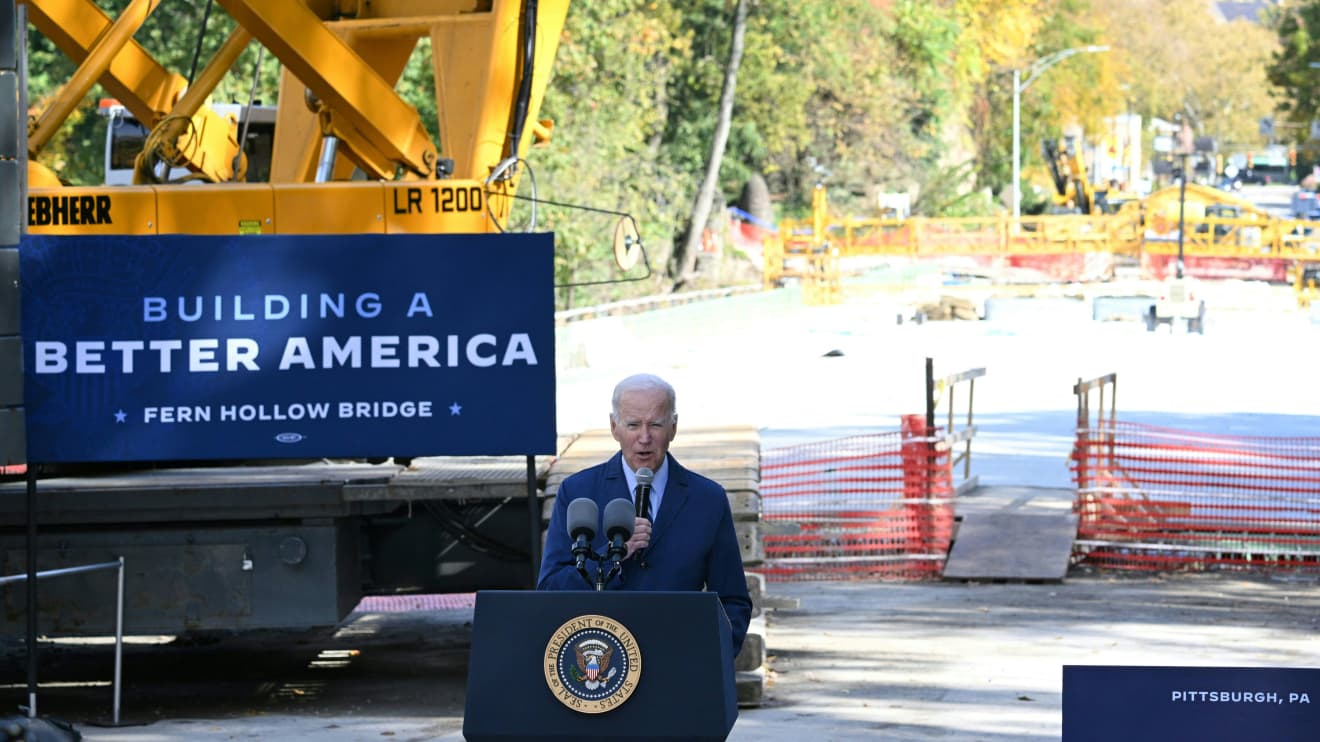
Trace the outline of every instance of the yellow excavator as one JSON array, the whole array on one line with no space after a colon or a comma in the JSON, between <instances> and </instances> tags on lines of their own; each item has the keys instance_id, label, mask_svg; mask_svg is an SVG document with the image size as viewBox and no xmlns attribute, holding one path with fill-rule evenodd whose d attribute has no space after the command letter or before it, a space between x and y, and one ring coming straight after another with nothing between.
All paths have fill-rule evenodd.
<instances>
[{"instance_id":1,"label":"yellow excavator","mask_svg":"<svg viewBox=\"0 0 1320 742\"><path fill-rule=\"evenodd\" d=\"M1049 170L1055 189L1052 205L1047 210L1052 214L1077 214L1088 215L1116 213L1123 204L1136 199L1110 193L1109 187L1096 187L1090 183L1086 167L1078 151L1075 137L1066 137L1061 144L1058 140L1049 139L1042 141L1042 155Z\"/></svg>"}]
</instances>

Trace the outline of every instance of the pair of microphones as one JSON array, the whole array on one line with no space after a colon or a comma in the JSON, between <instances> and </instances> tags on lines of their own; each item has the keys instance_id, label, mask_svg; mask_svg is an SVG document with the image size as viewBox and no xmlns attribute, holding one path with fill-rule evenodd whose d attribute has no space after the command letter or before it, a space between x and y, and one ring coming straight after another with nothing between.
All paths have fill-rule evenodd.
<instances>
[{"instance_id":1,"label":"pair of microphones","mask_svg":"<svg viewBox=\"0 0 1320 742\"><path fill-rule=\"evenodd\" d=\"M567 531L573 542L572 551L576 569L588 585L602 591L606 583L621 571L621 563L627 555L627 541L631 538L636 517L649 518L650 486L654 476L650 468L642 468L637 471L638 489L635 505L625 498L616 498L606 504L602 520L598 505L594 500L584 497L575 499L569 503L567 510ZM597 524L600 524L608 542L604 556L596 553L591 546L598 532ZM608 573L598 564L594 580L588 568L588 561L604 562L608 567Z\"/></svg>"}]
</instances>

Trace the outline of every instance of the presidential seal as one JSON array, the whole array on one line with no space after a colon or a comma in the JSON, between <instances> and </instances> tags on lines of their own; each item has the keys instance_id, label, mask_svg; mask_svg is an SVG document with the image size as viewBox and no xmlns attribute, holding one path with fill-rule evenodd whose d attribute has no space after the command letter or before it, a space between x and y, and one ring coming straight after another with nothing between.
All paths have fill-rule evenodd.
<instances>
[{"instance_id":1,"label":"presidential seal","mask_svg":"<svg viewBox=\"0 0 1320 742\"><path fill-rule=\"evenodd\" d=\"M616 708L633 694L641 675L641 654L634 638L624 626L609 617L597 615L583 615L567 621L553 633L546 647L544 658L545 677L549 689L559 701L569 708L582 713L604 713Z\"/></svg>"}]
</instances>

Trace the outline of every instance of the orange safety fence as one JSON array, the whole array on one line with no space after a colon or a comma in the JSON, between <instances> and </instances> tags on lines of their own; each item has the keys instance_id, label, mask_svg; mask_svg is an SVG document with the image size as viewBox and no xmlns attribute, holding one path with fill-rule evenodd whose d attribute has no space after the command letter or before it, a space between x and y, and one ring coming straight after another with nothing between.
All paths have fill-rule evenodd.
<instances>
[{"instance_id":1,"label":"orange safety fence","mask_svg":"<svg viewBox=\"0 0 1320 742\"><path fill-rule=\"evenodd\" d=\"M929 435L924 417L904 416L902 430L771 449L762 453L761 481L764 565L751 571L763 573L768 581L821 580L847 580L863 578L918 579L940 577L951 541L954 522L952 471L948 447L938 446L939 428Z\"/></svg>"},{"instance_id":2,"label":"orange safety fence","mask_svg":"<svg viewBox=\"0 0 1320 742\"><path fill-rule=\"evenodd\" d=\"M1074 510L1079 514L1078 536L1074 544L1074 561L1095 566L1134 570L1240 569L1245 570L1320 570L1320 437L1269 437L1198 433L1129 422L1103 421L1098 428L1079 428L1071 463L1077 488Z\"/></svg>"}]
</instances>

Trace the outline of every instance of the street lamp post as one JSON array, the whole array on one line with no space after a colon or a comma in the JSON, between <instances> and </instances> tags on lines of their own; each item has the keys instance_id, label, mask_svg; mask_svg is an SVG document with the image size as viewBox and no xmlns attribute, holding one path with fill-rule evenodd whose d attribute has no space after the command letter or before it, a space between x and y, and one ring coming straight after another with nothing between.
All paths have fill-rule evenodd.
<instances>
[{"instance_id":1,"label":"street lamp post","mask_svg":"<svg viewBox=\"0 0 1320 742\"><path fill-rule=\"evenodd\" d=\"M1020 103L1021 93L1037 79L1050 67L1068 57L1081 53L1096 53L1109 51L1109 46L1089 46L1064 49L1034 60L1028 67L1029 74L1025 80L1021 80L1021 70L1014 68L1013 73L1013 140L1012 144L1013 168L1012 174L1013 214L1015 220L1020 219L1021 196L1020 191Z\"/></svg>"}]
</instances>

